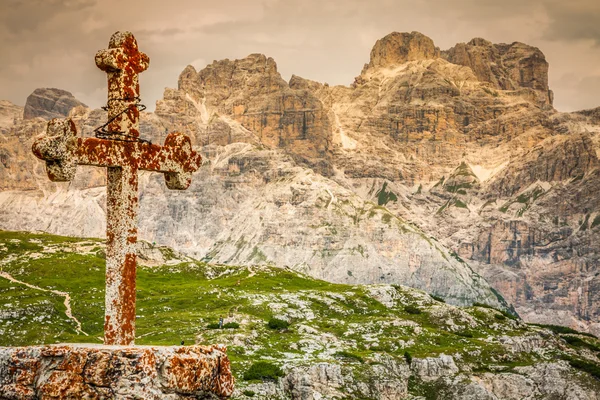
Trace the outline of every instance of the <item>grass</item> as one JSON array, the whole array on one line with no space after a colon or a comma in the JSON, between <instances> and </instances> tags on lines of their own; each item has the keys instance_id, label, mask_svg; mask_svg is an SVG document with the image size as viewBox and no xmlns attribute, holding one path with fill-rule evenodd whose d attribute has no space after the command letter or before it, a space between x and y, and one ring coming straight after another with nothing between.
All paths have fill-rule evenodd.
<instances>
[{"instance_id":1,"label":"grass","mask_svg":"<svg viewBox=\"0 0 600 400\"><path fill-rule=\"evenodd\" d=\"M590 337L597 338L596 336L590 333L578 331L574 329L568 327L556 325L546 324L529 324L529 325L547 329L557 334L572 334L588 336Z\"/></svg>"},{"instance_id":2,"label":"grass","mask_svg":"<svg viewBox=\"0 0 600 400\"><path fill-rule=\"evenodd\" d=\"M269 329L274 330L283 330L287 329L290 325L287 321L280 319L276 318L272 318L268 321L267 325Z\"/></svg>"},{"instance_id":3,"label":"grass","mask_svg":"<svg viewBox=\"0 0 600 400\"><path fill-rule=\"evenodd\" d=\"M479 307L491 309L496 311L500 313L503 317L508 318L513 320L517 320L518 316L512 314L506 311L497 309L497 308L491 306L483 303L475 302L474 304L473 302L473 307ZM502 319L500 318L499 318L495 316L496 319Z\"/></svg>"},{"instance_id":4,"label":"grass","mask_svg":"<svg viewBox=\"0 0 600 400\"><path fill-rule=\"evenodd\" d=\"M385 206L389 201L397 202L398 199L396 194L391 191L386 190L387 186L387 182L384 182L383 186L382 187L376 194L378 201L378 205L381 206Z\"/></svg>"},{"instance_id":5,"label":"grass","mask_svg":"<svg viewBox=\"0 0 600 400\"><path fill-rule=\"evenodd\" d=\"M363 358L357 354L346 351L339 351L334 354L335 357L352 361L356 361L360 363L364 363L365 362Z\"/></svg>"},{"instance_id":6,"label":"grass","mask_svg":"<svg viewBox=\"0 0 600 400\"><path fill-rule=\"evenodd\" d=\"M233 372L244 389L245 381L277 379L284 365L305 365L320 362L341 362L356 375L378 362L382 353L402 363L425 357L435 357L441 354L460 354L463 361L482 368L505 359L506 349L499 344L484 341L489 336L509 335L514 336L536 330L528 327L516 329L500 310L493 313L473 307L457 308L443 303L442 298L400 286L386 286L395 302L390 307L381 303L368 286L335 284L311 278L290 270L271 267L252 267L252 274L248 268L207 264L202 262L184 262L180 264L148 268L138 265L137 292L136 345L177 345L183 340L187 343L223 343L227 346ZM8 346L68 342L101 342L104 310L104 260L101 256L102 242L97 240L64 238L48 235L34 235L15 232L0 232L0 259L9 260L2 268L17 279L45 288L68 292L72 297L73 313L81 322L87 336L78 333L73 322L66 317L63 297L0 279L0 345ZM534 364L538 359L528 354L513 354L502 363ZM453 316L439 316L441 310L467 313L475 325L464 324ZM224 325L222 329L209 329L221 315L235 321ZM459 326L458 333L451 332L445 323L449 317ZM572 340L572 351L588 350L585 344Z\"/></svg>"},{"instance_id":7,"label":"grass","mask_svg":"<svg viewBox=\"0 0 600 400\"><path fill-rule=\"evenodd\" d=\"M442 297L432 294L430 294L430 297L435 300L442 303L445 303L445 301Z\"/></svg>"},{"instance_id":8,"label":"grass","mask_svg":"<svg viewBox=\"0 0 600 400\"><path fill-rule=\"evenodd\" d=\"M572 367L577 369L588 373L597 379L600 379L600 366L596 364L590 362L575 358L566 356L565 358L569 363Z\"/></svg>"},{"instance_id":9,"label":"grass","mask_svg":"<svg viewBox=\"0 0 600 400\"><path fill-rule=\"evenodd\" d=\"M247 381L256 380L275 380L279 377L283 376L283 372L280 367L270 362L266 361L259 361L252 364L248 370L243 374L243 379Z\"/></svg>"},{"instance_id":10,"label":"grass","mask_svg":"<svg viewBox=\"0 0 600 400\"><path fill-rule=\"evenodd\" d=\"M422 311L417 307L412 305L409 305L404 307L404 311L410 314L417 315L417 314L421 314Z\"/></svg>"},{"instance_id":11,"label":"grass","mask_svg":"<svg viewBox=\"0 0 600 400\"><path fill-rule=\"evenodd\" d=\"M600 347L594 344L588 342L578 337L574 336L562 336L562 339L566 341L569 345L576 347L583 347L595 352L600 352Z\"/></svg>"}]
</instances>

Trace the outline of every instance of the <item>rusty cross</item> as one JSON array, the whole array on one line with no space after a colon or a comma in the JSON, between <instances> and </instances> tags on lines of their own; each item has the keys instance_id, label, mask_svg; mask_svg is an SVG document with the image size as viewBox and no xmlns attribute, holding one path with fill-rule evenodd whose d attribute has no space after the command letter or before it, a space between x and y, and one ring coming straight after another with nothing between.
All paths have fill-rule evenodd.
<instances>
[{"instance_id":1,"label":"rusty cross","mask_svg":"<svg viewBox=\"0 0 600 400\"><path fill-rule=\"evenodd\" d=\"M139 97L139 86L138 75L148 67L150 58L137 49L137 42L131 32L116 32L110 39L108 50L99 51L95 56L96 65L108 74L108 130L103 138L78 138L75 124L69 119L62 120L56 119L49 121L46 134L36 139L32 148L34 154L46 163L47 176L53 181L69 181L73 179L78 165L89 165L107 168L107 230L104 344L133 345L135 337L136 257L138 197L138 170L163 172L168 189L184 190L190 186L192 173L198 169L201 163L201 156L193 151L190 138L180 133L170 133L162 146L139 140L139 111L136 105Z\"/></svg>"}]
</instances>

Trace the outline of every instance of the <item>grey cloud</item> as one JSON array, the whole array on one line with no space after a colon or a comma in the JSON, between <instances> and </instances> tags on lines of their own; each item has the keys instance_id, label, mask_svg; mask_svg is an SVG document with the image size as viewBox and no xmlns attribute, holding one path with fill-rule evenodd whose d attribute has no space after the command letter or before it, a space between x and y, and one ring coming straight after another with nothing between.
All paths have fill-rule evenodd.
<instances>
[{"instance_id":1,"label":"grey cloud","mask_svg":"<svg viewBox=\"0 0 600 400\"><path fill-rule=\"evenodd\" d=\"M31 32L39 29L41 25L52 21L53 19L66 13L77 13L82 11L95 5L96 0L31 0L27 1L13 0L3 0L7 3L2 7L2 12L0 15L0 22L10 34L16 35L25 33L27 31Z\"/></svg>"},{"instance_id":2,"label":"grey cloud","mask_svg":"<svg viewBox=\"0 0 600 400\"><path fill-rule=\"evenodd\" d=\"M78 94L87 105L98 106L104 102L105 78L92 62L94 53L107 45L110 35L117 30L131 30L136 36L141 49L151 57L151 68L141 76L142 94L149 109L166 87L176 86L178 75L187 64L201 60L235 59L259 52L275 58L284 79L294 74L332 84L350 84L369 58L369 53L376 40L393 31L419 31L431 37L440 48L447 48L475 37L483 37L494 42L522 41L540 48L551 63L550 78L576 72L580 79L599 74L593 68L600 63L600 57L578 57L572 51L573 63L581 63L576 70L564 62L553 68L552 59L560 60L564 43L575 38L595 35L586 21L578 32L572 22L581 10L558 2L542 0L505 0L501 2L484 0L343 0L231 0L227 2L208 0L141 0L117 1L68 0L28 1L5 0L16 6L0 16L0 51L4 56L0 68L0 97L21 104L36 86L56 86ZM550 80L558 104L575 104L572 98L578 95L560 82ZM597 0L582 1L589 19L600 19L600 11L594 8ZM582 96L591 106L593 100L584 86ZM11 29L3 22L12 19ZM581 68L588 62L589 70Z\"/></svg>"},{"instance_id":3,"label":"grey cloud","mask_svg":"<svg viewBox=\"0 0 600 400\"><path fill-rule=\"evenodd\" d=\"M552 0L545 4L550 19L550 23L544 33L544 37L551 40L590 40L600 47L600 2L596 1L581 0L559 1Z\"/></svg>"}]
</instances>

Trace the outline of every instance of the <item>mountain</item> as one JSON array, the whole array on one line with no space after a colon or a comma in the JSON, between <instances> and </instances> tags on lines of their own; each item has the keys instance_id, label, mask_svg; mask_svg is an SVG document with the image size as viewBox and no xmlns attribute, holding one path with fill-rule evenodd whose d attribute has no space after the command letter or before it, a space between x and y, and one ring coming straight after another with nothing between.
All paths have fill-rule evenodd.
<instances>
[{"instance_id":1,"label":"mountain","mask_svg":"<svg viewBox=\"0 0 600 400\"><path fill-rule=\"evenodd\" d=\"M336 284L314 279L289 269L264 266L215 265L196 261L166 247L141 242L137 283L136 343L140 345L166 345L162 351L176 351L182 339L188 346L195 343L221 343L226 346L236 384L235 398L308 399L495 399L518 400L530 398L598 400L600 339L562 327L529 325L508 313L480 304L470 307L455 307L416 289L398 285L354 285ZM100 343L102 337L104 285L104 244L101 240L0 231L0 345L18 346L67 342ZM156 391L173 399L191 398L189 392L178 393L169 387L169 367L160 366L151 386L140 381L139 364L147 368L148 362L130 353L120 354L110 360L112 374L93 374L90 366L61 370L38 362L33 368L47 371L34 380L24 373L14 383L5 381L15 373L0 373L0 397L21 398L33 386L43 393L85 393L90 397L111 397L106 382L118 382L121 392L135 393L144 398L156 397ZM16 364L2 361L15 352L15 347L0 347L0 368ZM24 368L35 359L23 358L33 350L29 348L16 368ZM85 356L75 351L70 365L80 363ZM221 316L226 319L222 330L216 322ZM107 368L104 360L98 369Z\"/></svg>"},{"instance_id":2,"label":"mountain","mask_svg":"<svg viewBox=\"0 0 600 400\"><path fill-rule=\"evenodd\" d=\"M442 52L429 37L414 33L393 33L376 42L368 62L350 86L330 86L293 75L287 83L277 71L275 60L257 53L240 60L218 60L199 71L188 65L180 75L177 89L166 89L154 113L142 113L141 135L158 143L173 129L187 133L206 161L187 192L168 192L160 176L144 173L141 177L140 238L170 246L204 261L235 265L272 265L291 268L319 279L348 284L405 284L445 298L450 303L463 306L477 302L505 308L511 305L528 322L564 325L600 334L599 250L600 214L598 151L600 125L598 109L565 114L552 109L553 94L548 86L548 65L541 50L522 43L496 44L477 38ZM12 118L0 141L0 228L16 230L39 230L76 236L103 237L105 228L103 170L81 167L73 183L57 184L47 181L43 167L29 151L33 136L44 131L45 120ZM84 136L105 121L105 112L78 106L69 113ZM14 115L3 102L0 115Z\"/></svg>"}]
</instances>

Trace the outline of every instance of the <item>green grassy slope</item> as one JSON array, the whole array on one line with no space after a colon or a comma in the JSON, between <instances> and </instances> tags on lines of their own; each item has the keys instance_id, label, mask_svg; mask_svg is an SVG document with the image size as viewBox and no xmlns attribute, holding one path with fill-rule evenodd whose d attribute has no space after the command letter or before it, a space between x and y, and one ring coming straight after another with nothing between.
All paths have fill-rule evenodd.
<instances>
[{"instance_id":1,"label":"green grassy slope","mask_svg":"<svg viewBox=\"0 0 600 400\"><path fill-rule=\"evenodd\" d=\"M289 270L272 267L238 268L172 259L165 265L154 267L138 266L137 289L137 344L175 345L184 340L186 344L226 343L235 374L240 378L254 360L270 360L279 365L304 365L321 361L352 364L358 370L382 353L404 361L407 352L412 357L436 356L443 353L453 355L472 370L489 370L491 366L505 370L518 366L565 357L579 357L580 352L600 345L596 338L581 335L581 340L549 347L543 352L508 352L496 338L525 336L542 331L554 335L538 326L530 326L505 313L486 307L461 308L448 305L420 291L400 286L381 285L355 286L328 283L310 278ZM104 253L102 241L94 239L68 238L50 235L0 231L0 313L0 346L13 346L65 342L82 342L101 343L104 306ZM6 274L20 281L48 290L64 291L70 294L73 313L88 336L78 332L74 321L66 316L63 296L9 281ZM206 325L217 322L220 316L240 325L234 329L208 329ZM286 331L268 329L267 322L275 316L292 323ZM555 334L553 344L561 340Z\"/></svg>"}]
</instances>

